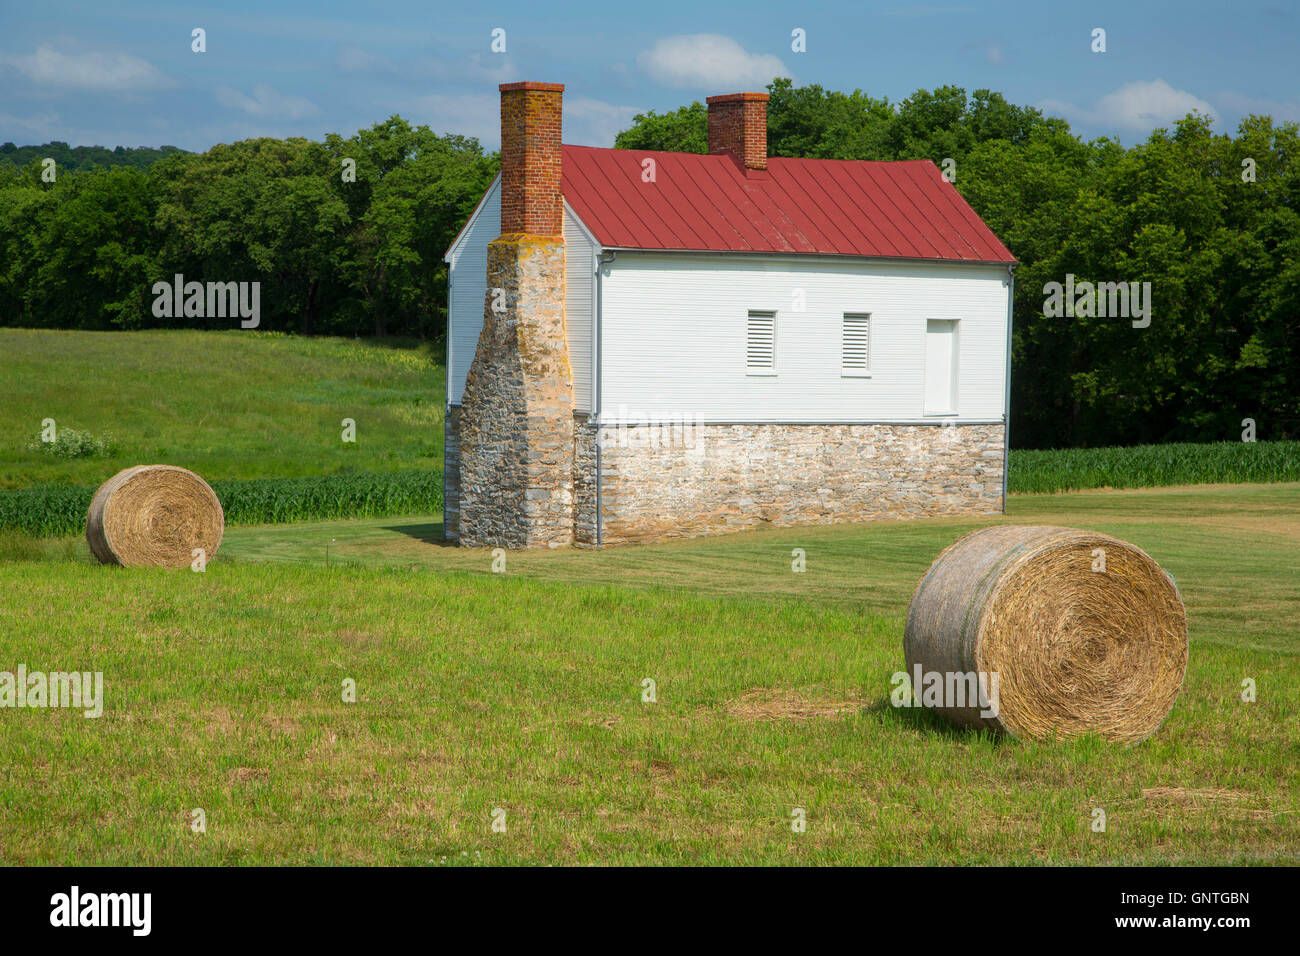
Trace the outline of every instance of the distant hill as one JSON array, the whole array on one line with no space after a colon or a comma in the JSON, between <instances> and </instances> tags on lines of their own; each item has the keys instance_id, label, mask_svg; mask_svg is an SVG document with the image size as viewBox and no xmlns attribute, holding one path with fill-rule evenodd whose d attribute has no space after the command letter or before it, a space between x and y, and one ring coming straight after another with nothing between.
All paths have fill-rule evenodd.
<instances>
[{"instance_id":1,"label":"distant hill","mask_svg":"<svg viewBox=\"0 0 1300 956\"><path fill-rule=\"evenodd\" d=\"M144 147L116 147L112 149L99 146L85 146L71 147L65 142L53 141L44 145L18 146L11 142L0 143L0 166L24 167L33 161L53 158L61 171L70 171L117 166L145 169L169 154L185 151L177 147L165 145L158 148Z\"/></svg>"}]
</instances>

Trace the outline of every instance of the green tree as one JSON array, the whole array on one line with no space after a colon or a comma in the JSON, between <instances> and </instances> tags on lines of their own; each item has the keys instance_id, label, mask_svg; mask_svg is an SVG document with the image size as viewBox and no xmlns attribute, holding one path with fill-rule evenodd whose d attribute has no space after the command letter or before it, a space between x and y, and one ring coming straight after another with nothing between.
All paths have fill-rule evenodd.
<instances>
[{"instance_id":1,"label":"green tree","mask_svg":"<svg viewBox=\"0 0 1300 956\"><path fill-rule=\"evenodd\" d=\"M341 171L335 179L353 214L342 270L357 316L368 316L377 335L398 331L430 337L441 336L446 328L447 269L441 257L471 214L499 169L499 156L484 154L476 139L451 134L439 137L426 126L413 127L398 115L344 140L335 134L327 137L325 146L334 168ZM355 161L356 183L342 182L343 159Z\"/></svg>"}]
</instances>

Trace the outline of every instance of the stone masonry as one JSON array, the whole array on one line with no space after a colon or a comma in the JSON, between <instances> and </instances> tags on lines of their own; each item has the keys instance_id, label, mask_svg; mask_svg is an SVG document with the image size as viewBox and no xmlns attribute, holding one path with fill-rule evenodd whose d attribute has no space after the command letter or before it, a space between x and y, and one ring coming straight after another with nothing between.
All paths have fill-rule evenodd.
<instances>
[{"instance_id":1,"label":"stone masonry","mask_svg":"<svg viewBox=\"0 0 1300 956\"><path fill-rule=\"evenodd\" d=\"M744 529L957 514L981 515L1002 512L1003 432L1002 425L779 425L775 424L699 425L686 429L598 426L579 413L573 418L572 543L580 548L720 534ZM448 420L448 455L455 446L455 424L464 418L454 409ZM448 537L454 539L455 502L449 493L446 506ZM453 459L446 464L450 488Z\"/></svg>"},{"instance_id":2,"label":"stone masonry","mask_svg":"<svg viewBox=\"0 0 1300 956\"><path fill-rule=\"evenodd\" d=\"M606 426L601 429L601 543L606 545L715 534L758 527L832 523L886 517L995 513L1002 510L1003 425L814 425L740 424L695 426L682 442L676 432L667 441L644 425L623 429ZM594 544L583 527L577 544Z\"/></svg>"},{"instance_id":3,"label":"stone masonry","mask_svg":"<svg viewBox=\"0 0 1300 956\"><path fill-rule=\"evenodd\" d=\"M561 190L561 85L525 82L500 86L502 144L501 235L488 245L484 322L455 423L449 412L447 428L455 431L457 490L448 496L446 532L468 546L557 547L573 543L574 451L573 390L565 320L566 264Z\"/></svg>"},{"instance_id":4,"label":"stone masonry","mask_svg":"<svg viewBox=\"0 0 1300 956\"><path fill-rule=\"evenodd\" d=\"M488 245L488 287L484 326L468 376L459 415L459 508L457 534L462 545L516 548L565 546L573 542L573 391L565 328L565 250L563 241L516 234L502 236ZM504 292L502 310L493 307L497 288Z\"/></svg>"},{"instance_id":5,"label":"stone masonry","mask_svg":"<svg viewBox=\"0 0 1300 956\"><path fill-rule=\"evenodd\" d=\"M456 541L459 537L460 442L460 426L461 406L452 406L447 409L444 421L444 484L443 489L444 539Z\"/></svg>"}]
</instances>

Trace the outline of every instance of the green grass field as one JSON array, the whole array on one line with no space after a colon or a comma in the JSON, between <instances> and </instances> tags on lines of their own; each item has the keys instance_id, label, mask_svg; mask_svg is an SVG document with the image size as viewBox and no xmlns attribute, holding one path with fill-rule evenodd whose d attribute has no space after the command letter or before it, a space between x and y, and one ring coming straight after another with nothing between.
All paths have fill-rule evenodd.
<instances>
[{"instance_id":1,"label":"green grass field","mask_svg":"<svg viewBox=\"0 0 1300 956\"><path fill-rule=\"evenodd\" d=\"M1097 528L1143 546L1175 576L1189 610L1191 657L1183 692L1166 724L1146 743L1126 748L1091 739L1036 744L953 731L918 712L889 707L890 674L902 668L902 623L915 582L944 544L985 521L919 520L777 530L600 552L509 553L505 573L491 573L489 552L444 547L432 516L233 529L206 573L126 570L89 565L79 538L41 540L0 566L3 668L103 670L108 703L98 721L68 711L0 710L0 863L407 863L1297 863L1300 851L1300 484L1014 496L1006 520ZM807 572L791 573L791 549L807 551ZM193 808L206 811L207 833L190 830ZM807 812L807 832L791 831L794 808ZM656 681L657 703L642 702L643 679ZM1242 702L1242 679L1256 681L1258 700ZM357 703L341 701L346 678L357 681ZM1094 808L1106 811L1107 831L1091 831ZM491 830L493 809L505 810L505 833Z\"/></svg>"},{"instance_id":2,"label":"green grass field","mask_svg":"<svg viewBox=\"0 0 1300 956\"><path fill-rule=\"evenodd\" d=\"M103 671L107 701L98 720L67 710L0 709L0 864L486 863L1298 863L1300 858L1300 499L1295 442L1012 453L1012 487L1034 490L1189 481L1280 482L1011 496L1008 516L782 529L603 551L511 552L498 574L490 552L444 545L438 514L395 515L441 468L443 371L435 348L235 332L87 333L0 329L0 605L0 669ZM1166 724L1146 743L1125 749L1095 739L1031 743L954 731L921 712L889 707L890 675L903 667L902 626L914 585L936 555L964 531L1001 520L1095 528L1143 546L1175 576L1189 611L1191 658L1183 692ZM220 551L203 574L95 566L78 527L88 491L124 465L178 463L231 490L232 520ZM90 455L67 458L30 445L48 416ZM41 538L28 522L33 508L52 513ZM356 419L357 443L339 440L343 417ZM341 510L381 517L301 521ZM792 549L806 551L807 572L791 572ZM193 809L206 812L206 833L191 830ZM1095 808L1106 811L1106 832L1090 829ZM1242 701L1244 679L1256 681L1258 700ZM794 810L806 812L807 832L792 832ZM259 478L312 479L308 485L260 483ZM492 831L493 809L505 810L505 832ZM357 702L343 701L344 680L356 681ZM655 681L657 701L641 700L646 678ZM241 527L261 514L286 524Z\"/></svg>"},{"instance_id":3,"label":"green grass field","mask_svg":"<svg viewBox=\"0 0 1300 956\"><path fill-rule=\"evenodd\" d=\"M97 486L121 468L136 464L175 464L195 470L209 480L327 475L341 472L441 468L445 387L441 350L427 344L301 337L241 330L222 332L191 331L91 332L0 328L0 489L46 484ZM36 441L46 418L54 418L56 437L62 428L112 442L117 450L107 455L62 458ZM345 417L356 422L355 443L341 441Z\"/></svg>"}]
</instances>

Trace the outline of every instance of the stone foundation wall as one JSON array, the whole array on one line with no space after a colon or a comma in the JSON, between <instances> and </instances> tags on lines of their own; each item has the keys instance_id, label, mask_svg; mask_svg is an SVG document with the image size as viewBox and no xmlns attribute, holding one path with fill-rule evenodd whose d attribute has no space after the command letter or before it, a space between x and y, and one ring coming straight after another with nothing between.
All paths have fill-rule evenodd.
<instances>
[{"instance_id":1,"label":"stone foundation wall","mask_svg":"<svg viewBox=\"0 0 1300 956\"><path fill-rule=\"evenodd\" d=\"M598 469L597 428L589 423L587 415L579 413L574 415L574 544L579 547L594 547L598 544L597 511L598 499L596 481Z\"/></svg>"},{"instance_id":2,"label":"stone foundation wall","mask_svg":"<svg viewBox=\"0 0 1300 956\"><path fill-rule=\"evenodd\" d=\"M565 325L565 247L562 239L521 234L504 234L488 246L484 325L466 383L459 420L458 477L458 535L462 545L517 548L566 546L573 542L574 435L572 382Z\"/></svg>"},{"instance_id":3,"label":"stone foundation wall","mask_svg":"<svg viewBox=\"0 0 1300 956\"><path fill-rule=\"evenodd\" d=\"M601 427L601 479L602 545L706 535L757 527L832 523L886 517L995 513L1002 510L1003 425L700 425L670 432L649 426Z\"/></svg>"}]
</instances>

